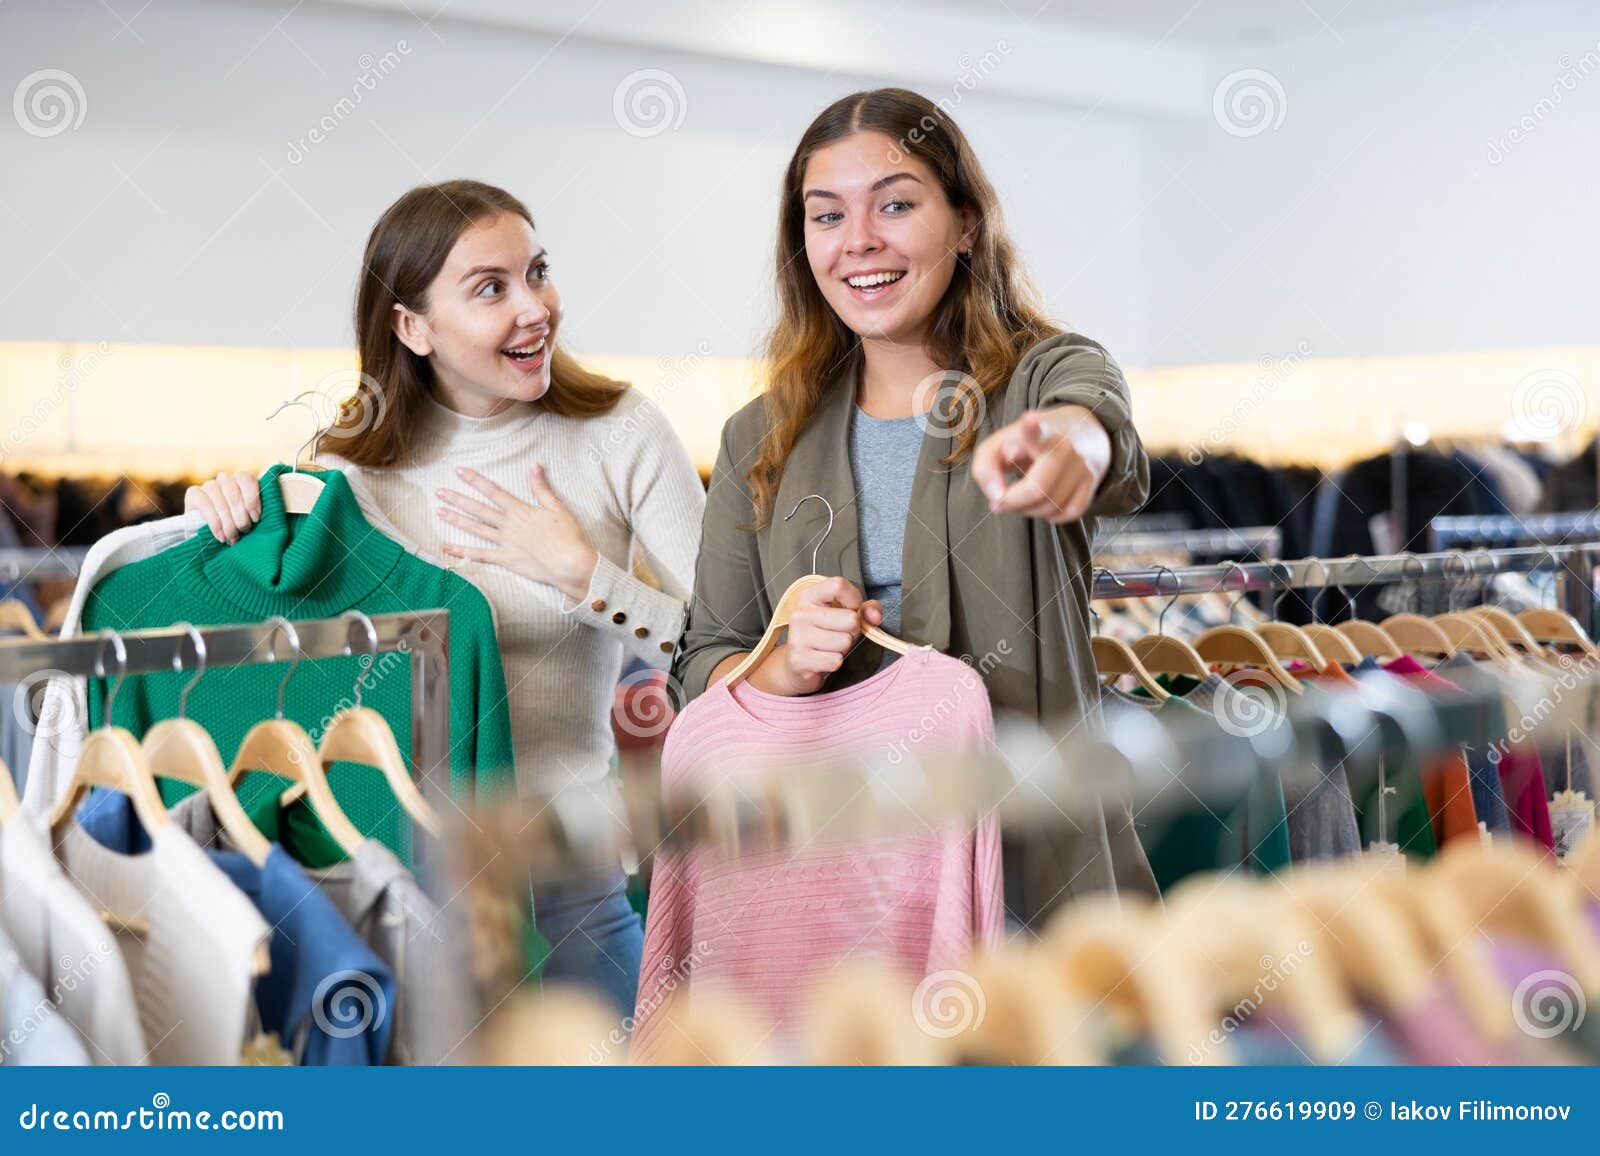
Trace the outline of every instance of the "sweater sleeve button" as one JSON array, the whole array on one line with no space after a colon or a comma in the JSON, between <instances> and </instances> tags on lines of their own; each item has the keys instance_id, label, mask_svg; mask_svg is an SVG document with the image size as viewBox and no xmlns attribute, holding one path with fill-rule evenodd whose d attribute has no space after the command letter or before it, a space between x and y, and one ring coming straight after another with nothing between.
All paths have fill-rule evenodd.
<instances>
[{"instance_id":1,"label":"sweater sleeve button","mask_svg":"<svg viewBox=\"0 0 1600 1156\"><path fill-rule=\"evenodd\" d=\"M620 625L626 622L626 614L622 611L618 610L612 616L613 623Z\"/></svg>"},{"instance_id":2,"label":"sweater sleeve button","mask_svg":"<svg viewBox=\"0 0 1600 1156\"><path fill-rule=\"evenodd\" d=\"M649 633L648 629L642 626L637 628L634 631L636 637L642 640L648 637Z\"/></svg>"},{"instance_id":3,"label":"sweater sleeve button","mask_svg":"<svg viewBox=\"0 0 1600 1156\"><path fill-rule=\"evenodd\" d=\"M597 613L602 612L606 609L607 605L604 599L596 598L590 604L591 610Z\"/></svg>"},{"instance_id":4,"label":"sweater sleeve button","mask_svg":"<svg viewBox=\"0 0 1600 1156\"><path fill-rule=\"evenodd\" d=\"M673 652L674 648L674 644L669 641L662 641L659 645L661 651L669 654Z\"/></svg>"}]
</instances>

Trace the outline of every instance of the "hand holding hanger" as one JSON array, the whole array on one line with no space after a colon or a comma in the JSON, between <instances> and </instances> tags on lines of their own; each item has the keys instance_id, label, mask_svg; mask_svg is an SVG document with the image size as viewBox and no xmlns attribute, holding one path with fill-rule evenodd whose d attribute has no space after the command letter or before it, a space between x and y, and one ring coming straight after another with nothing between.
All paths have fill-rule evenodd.
<instances>
[{"instance_id":1,"label":"hand holding hanger","mask_svg":"<svg viewBox=\"0 0 1600 1156\"><path fill-rule=\"evenodd\" d=\"M222 473L198 486L190 486L185 493L185 513L198 513L203 516L213 536L220 542L233 544L259 521L262 511L258 480L253 474L243 471Z\"/></svg>"},{"instance_id":2,"label":"hand holding hanger","mask_svg":"<svg viewBox=\"0 0 1600 1156\"><path fill-rule=\"evenodd\" d=\"M788 633L785 643L771 652L771 661L763 664L751 681L759 688L788 696L805 695L819 690L828 675L838 670L861 636L865 624L879 626L884 618L880 602L865 599L863 592L844 577L829 577L796 591L788 619Z\"/></svg>"},{"instance_id":3,"label":"hand holding hanger","mask_svg":"<svg viewBox=\"0 0 1600 1156\"><path fill-rule=\"evenodd\" d=\"M469 468L457 468L457 475L481 496L476 499L460 492L441 488L434 495L443 504L435 511L440 519L492 544L472 547L448 544L442 550L449 557L497 565L536 582L551 586L575 601L585 597L599 558L578 522L551 488L542 466L530 470L531 504Z\"/></svg>"},{"instance_id":4,"label":"hand holding hanger","mask_svg":"<svg viewBox=\"0 0 1600 1156\"><path fill-rule=\"evenodd\" d=\"M1021 418L984 438L973 452L971 473L996 513L1013 512L1059 524L1077 521L1086 512L1110 466L1111 445L1108 433L1089 409L1074 404L1043 410L1028 410ZM1022 476L1008 483L1011 471Z\"/></svg>"}]
</instances>

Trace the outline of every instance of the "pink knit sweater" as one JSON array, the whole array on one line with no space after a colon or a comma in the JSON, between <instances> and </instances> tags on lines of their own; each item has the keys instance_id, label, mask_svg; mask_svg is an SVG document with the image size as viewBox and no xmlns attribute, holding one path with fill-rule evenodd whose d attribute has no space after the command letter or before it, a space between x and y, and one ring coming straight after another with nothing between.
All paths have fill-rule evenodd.
<instances>
[{"instance_id":1,"label":"pink knit sweater","mask_svg":"<svg viewBox=\"0 0 1600 1156\"><path fill-rule=\"evenodd\" d=\"M871 957L895 962L914 978L964 964L975 946L997 945L1004 927L999 834L992 819L971 830L929 831L926 836L846 843L838 842L735 855L707 849L685 853L664 849L655 860L631 1053L635 1062L649 1062L666 1017L658 1015L674 992L707 984L736 995L782 1031L800 1008L807 984L849 958ZM663 789L670 790L731 774L750 781L781 766L785 773L804 773L808 760L851 753L895 759L979 747L992 738L992 715L983 681L969 666L936 652L917 649L862 683L835 692L803 697L776 697L743 683L730 692L718 681L683 711L667 735L662 762Z\"/></svg>"}]
</instances>

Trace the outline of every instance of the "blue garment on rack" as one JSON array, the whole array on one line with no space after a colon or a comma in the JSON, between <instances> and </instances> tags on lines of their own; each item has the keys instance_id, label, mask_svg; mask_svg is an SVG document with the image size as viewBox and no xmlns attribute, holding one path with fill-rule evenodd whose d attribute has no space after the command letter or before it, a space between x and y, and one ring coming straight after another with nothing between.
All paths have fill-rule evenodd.
<instances>
[{"instance_id":1,"label":"blue garment on rack","mask_svg":"<svg viewBox=\"0 0 1600 1156\"><path fill-rule=\"evenodd\" d=\"M243 854L205 848L206 855L254 904L272 929L269 972L256 983L256 1004L264 1030L277 1033L283 1046L298 1056L301 1066L382 1066L388 1053L395 1003L395 983L389 967L349 925L337 909L278 844L273 844L264 865L258 868ZM126 795L97 790L76 814L80 826L100 844L122 855L136 855L150 851L150 841Z\"/></svg>"}]
</instances>

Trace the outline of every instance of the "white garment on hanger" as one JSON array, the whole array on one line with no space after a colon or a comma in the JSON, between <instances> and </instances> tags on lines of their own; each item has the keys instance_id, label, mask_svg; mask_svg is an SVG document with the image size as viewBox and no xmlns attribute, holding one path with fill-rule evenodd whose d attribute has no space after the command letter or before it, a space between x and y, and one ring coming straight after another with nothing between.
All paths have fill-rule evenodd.
<instances>
[{"instance_id":1,"label":"white garment on hanger","mask_svg":"<svg viewBox=\"0 0 1600 1156\"><path fill-rule=\"evenodd\" d=\"M34 815L22 812L0 830L0 924L17 949L23 964L40 982L85 1043L91 1062L99 1065L133 1066L147 1063L148 1051L131 978L119 943L90 901L69 881Z\"/></svg>"},{"instance_id":2,"label":"white garment on hanger","mask_svg":"<svg viewBox=\"0 0 1600 1156\"><path fill-rule=\"evenodd\" d=\"M49 678L42 701L40 726L35 735L21 806L41 816L51 810L62 793L77 762L87 733L88 714L87 679L63 675ZM187 514L125 527L98 540L89 550L82 565L60 633L62 639L79 636L87 596L99 581L120 567L149 558L194 536L205 523L199 514ZM114 648L108 644L104 656L108 671L114 671Z\"/></svg>"},{"instance_id":3,"label":"white garment on hanger","mask_svg":"<svg viewBox=\"0 0 1600 1156\"><path fill-rule=\"evenodd\" d=\"M179 827L167 823L150 832L151 851L136 855L122 855L101 845L73 819L56 840L56 852L66 871L98 910L135 915L148 922L148 932L114 932L136 990L140 1019L153 1064L231 1066L240 1063L247 1028L254 1018L253 986L258 965L272 932L251 901Z\"/></svg>"}]
</instances>

